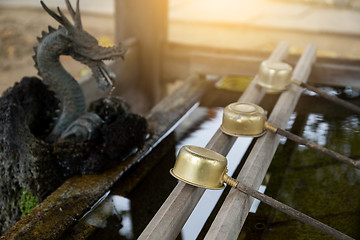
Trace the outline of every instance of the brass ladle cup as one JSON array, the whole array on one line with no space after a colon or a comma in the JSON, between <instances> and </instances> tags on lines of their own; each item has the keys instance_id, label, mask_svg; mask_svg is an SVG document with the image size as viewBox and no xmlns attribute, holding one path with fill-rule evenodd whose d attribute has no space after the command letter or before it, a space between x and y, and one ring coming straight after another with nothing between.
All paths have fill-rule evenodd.
<instances>
[{"instance_id":1,"label":"brass ladle cup","mask_svg":"<svg viewBox=\"0 0 360 240\"><path fill-rule=\"evenodd\" d=\"M300 81L296 79L292 78L292 67L287 63L268 60L261 62L259 71L259 75L257 83L261 86L266 88L268 93L277 93L285 90L293 83L299 86L307 89L316 93L320 96L328 100L347 108L355 113L360 114L360 107L343 100L335 96L330 95L306 83Z\"/></svg>"},{"instance_id":2,"label":"brass ladle cup","mask_svg":"<svg viewBox=\"0 0 360 240\"><path fill-rule=\"evenodd\" d=\"M223 114L223 119L222 124L220 128L224 133L233 136L247 136L256 137L260 136L265 133L266 130L270 130L270 131L286 137L287 138L311 148L354 167L360 169L360 163L352 159L333 151L311 142L303 138L277 127L266 121L266 114L264 110L260 106L250 103L244 103L236 102L229 105L225 107Z\"/></svg>"},{"instance_id":3,"label":"brass ladle cup","mask_svg":"<svg viewBox=\"0 0 360 240\"><path fill-rule=\"evenodd\" d=\"M223 155L208 149L190 145L186 145L181 148L176 160L174 167L169 171L173 176L179 180L194 186L210 189L221 189L225 187L224 183L226 183L232 187L263 202L280 211L293 217L298 220L334 237L340 239L353 239L348 236L302 213L278 201L240 183L236 180L227 175L227 159Z\"/></svg>"}]
</instances>

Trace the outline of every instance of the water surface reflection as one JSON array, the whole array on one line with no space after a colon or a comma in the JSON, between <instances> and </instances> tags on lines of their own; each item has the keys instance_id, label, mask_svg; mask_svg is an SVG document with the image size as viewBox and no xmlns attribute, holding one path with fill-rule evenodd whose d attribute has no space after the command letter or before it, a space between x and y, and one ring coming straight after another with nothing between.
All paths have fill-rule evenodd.
<instances>
[{"instance_id":1,"label":"water surface reflection","mask_svg":"<svg viewBox=\"0 0 360 240\"><path fill-rule=\"evenodd\" d=\"M133 230L131 212L131 201L124 197L117 195L108 195L109 193L105 194L106 198L101 202L90 212L81 220L82 224L92 226L97 228L104 229L108 227L108 220L113 218L114 216L119 224L118 235L126 239L133 239Z\"/></svg>"}]
</instances>

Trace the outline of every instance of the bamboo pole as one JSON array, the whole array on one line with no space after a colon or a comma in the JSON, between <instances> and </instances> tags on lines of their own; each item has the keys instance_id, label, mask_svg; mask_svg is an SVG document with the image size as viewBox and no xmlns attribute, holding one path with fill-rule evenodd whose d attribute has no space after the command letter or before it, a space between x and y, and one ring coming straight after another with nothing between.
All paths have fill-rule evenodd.
<instances>
[{"instance_id":1,"label":"bamboo pole","mask_svg":"<svg viewBox=\"0 0 360 240\"><path fill-rule=\"evenodd\" d=\"M238 190L259 200L264 203L294 218L327 234L337 239L342 240L354 240L354 239L339 231L305 214L300 212L293 208L274 199L247 186L239 183L234 187Z\"/></svg>"},{"instance_id":2,"label":"bamboo pole","mask_svg":"<svg viewBox=\"0 0 360 240\"><path fill-rule=\"evenodd\" d=\"M292 82L302 87L314 92L325 99L326 99L336 104L344 107L358 114L360 114L360 107L358 107L358 106L341 99L335 96L330 95L310 85L306 83L304 83L295 79L292 79Z\"/></svg>"},{"instance_id":3,"label":"bamboo pole","mask_svg":"<svg viewBox=\"0 0 360 240\"><path fill-rule=\"evenodd\" d=\"M337 160L349 165L358 169L360 169L360 162L358 162L350 158L338 153L326 148L319 145L311 142L303 138L285 130L277 127L267 122L265 122L265 128L269 130L274 133L278 134L298 143L302 144L310 148L327 155Z\"/></svg>"}]
</instances>

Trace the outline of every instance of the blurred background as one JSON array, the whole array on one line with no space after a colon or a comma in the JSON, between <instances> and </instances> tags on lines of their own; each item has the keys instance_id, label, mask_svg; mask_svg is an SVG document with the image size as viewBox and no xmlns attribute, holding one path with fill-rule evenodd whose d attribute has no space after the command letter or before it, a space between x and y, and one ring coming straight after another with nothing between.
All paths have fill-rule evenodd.
<instances>
[{"instance_id":1,"label":"blurred background","mask_svg":"<svg viewBox=\"0 0 360 240\"><path fill-rule=\"evenodd\" d=\"M289 41L291 48L290 53L301 53L308 42L318 45L318 55L333 58L343 58L360 59L360 0L254 0L250 1L242 0L169 0L168 9L168 20L167 41L172 42L193 45L229 49L242 49L272 52L280 40ZM32 47L37 44L36 37L50 25L55 26L59 25L42 9L39 0L0 0L0 91L2 92L24 76L32 76L37 74L32 61L33 51ZM80 6L84 25L86 30L96 37L102 45L112 45L114 41L115 24L114 17L114 0L82 0ZM87 74L90 70L68 57L62 57L62 62L69 71L77 78ZM53 0L45 0L46 4L53 9L57 6L66 10L65 1Z\"/></svg>"}]
</instances>

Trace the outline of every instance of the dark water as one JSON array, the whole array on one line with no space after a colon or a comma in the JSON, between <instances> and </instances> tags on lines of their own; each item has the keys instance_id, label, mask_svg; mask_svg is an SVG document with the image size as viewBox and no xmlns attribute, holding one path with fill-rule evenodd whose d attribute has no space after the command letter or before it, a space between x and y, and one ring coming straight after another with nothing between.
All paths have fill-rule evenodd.
<instances>
[{"instance_id":1,"label":"dark water","mask_svg":"<svg viewBox=\"0 0 360 240\"><path fill-rule=\"evenodd\" d=\"M122 183L115 187L93 211L83 218L75 229L76 233L91 239L136 239L143 230L177 183L177 180L170 176L169 169L173 167L178 150L184 145L194 145L204 147L220 125L223 107L229 103L237 100L237 94L233 97L228 94L226 98L218 98L213 95L206 96L206 103L199 107L188 116L164 142L162 149L155 150L153 158L162 158L151 166L151 160L144 159L149 163L147 167L143 164L136 167ZM307 148L282 138L278 149L260 191L297 209L355 238L360 239L360 171ZM311 94L306 94L301 99L288 124L287 129L307 139L355 159L360 159L360 136L359 117ZM326 235L292 219L264 204L255 201L248 218L238 239L332 239ZM224 197L223 191L207 190L182 230L180 239L201 239L216 211ZM252 142L252 138L239 138L227 156L228 160L229 175L239 170L238 165ZM269 96L260 105L270 112L277 96ZM347 94L335 89L327 89L334 94Z\"/></svg>"},{"instance_id":2,"label":"dark water","mask_svg":"<svg viewBox=\"0 0 360 240\"><path fill-rule=\"evenodd\" d=\"M360 239L360 171L301 145L283 139L282 143L276 153L267 175L270 180L267 184L266 194L275 198L356 239ZM360 136L359 117L344 109L317 98L306 96L301 98L296 111L297 116L291 131L311 141L345 155L356 160L360 159ZM241 234L244 239L334 239L312 228L296 221L284 214L269 207L261 203L258 212L250 214Z\"/></svg>"}]
</instances>

